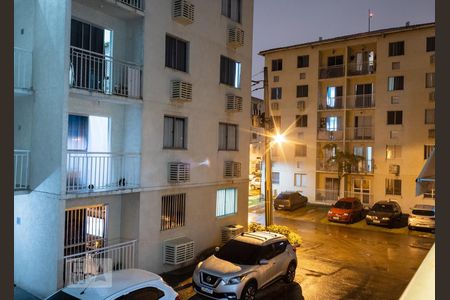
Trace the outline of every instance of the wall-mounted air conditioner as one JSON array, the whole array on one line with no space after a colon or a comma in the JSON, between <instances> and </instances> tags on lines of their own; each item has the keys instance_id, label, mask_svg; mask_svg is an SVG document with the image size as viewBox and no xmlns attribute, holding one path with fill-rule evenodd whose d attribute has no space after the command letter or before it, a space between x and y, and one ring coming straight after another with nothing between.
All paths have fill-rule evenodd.
<instances>
[{"instance_id":1,"label":"wall-mounted air conditioner","mask_svg":"<svg viewBox=\"0 0 450 300\"><path fill-rule=\"evenodd\" d=\"M397 175L398 177L400 170L400 165L392 164L390 165L389 166L389 173L392 174Z\"/></svg>"},{"instance_id":2,"label":"wall-mounted air conditioner","mask_svg":"<svg viewBox=\"0 0 450 300\"><path fill-rule=\"evenodd\" d=\"M229 94L230 95L226 95L226 111L231 112L237 112L242 111L243 104L243 100L242 97Z\"/></svg>"},{"instance_id":3,"label":"wall-mounted air conditioner","mask_svg":"<svg viewBox=\"0 0 450 300\"><path fill-rule=\"evenodd\" d=\"M279 110L279 103L271 103L271 109L274 110Z\"/></svg>"},{"instance_id":4,"label":"wall-mounted air conditioner","mask_svg":"<svg viewBox=\"0 0 450 300\"><path fill-rule=\"evenodd\" d=\"M171 100L174 101L181 101L183 102L192 100L192 84L190 83L179 80L175 80L171 81Z\"/></svg>"},{"instance_id":5,"label":"wall-mounted air conditioner","mask_svg":"<svg viewBox=\"0 0 450 300\"><path fill-rule=\"evenodd\" d=\"M176 183L187 182L190 180L190 164L188 163L176 162L169 162L168 167L168 182L172 183Z\"/></svg>"},{"instance_id":6,"label":"wall-mounted air conditioner","mask_svg":"<svg viewBox=\"0 0 450 300\"><path fill-rule=\"evenodd\" d=\"M227 178L240 177L241 175L241 163L239 162L229 161L225 161L224 164L224 177Z\"/></svg>"},{"instance_id":7,"label":"wall-mounted air conditioner","mask_svg":"<svg viewBox=\"0 0 450 300\"><path fill-rule=\"evenodd\" d=\"M233 225L229 225L224 227L222 227L221 237L221 240L223 244L225 243L237 235L238 235L244 232L244 228L242 225L238 225L237 224Z\"/></svg>"},{"instance_id":8,"label":"wall-mounted air conditioner","mask_svg":"<svg viewBox=\"0 0 450 300\"><path fill-rule=\"evenodd\" d=\"M238 27L233 27L228 29L228 43L227 43L229 47L236 48L244 46L244 31Z\"/></svg>"},{"instance_id":9,"label":"wall-mounted air conditioner","mask_svg":"<svg viewBox=\"0 0 450 300\"><path fill-rule=\"evenodd\" d=\"M187 25L193 23L194 21L194 6L191 2L184 0L174 0L173 3L173 8L172 15L174 20L179 23L183 25Z\"/></svg>"},{"instance_id":10,"label":"wall-mounted air conditioner","mask_svg":"<svg viewBox=\"0 0 450 300\"><path fill-rule=\"evenodd\" d=\"M166 264L177 265L194 259L194 241L186 237L182 237L178 238L164 241L163 246L163 263Z\"/></svg>"},{"instance_id":11,"label":"wall-mounted air conditioner","mask_svg":"<svg viewBox=\"0 0 450 300\"><path fill-rule=\"evenodd\" d=\"M300 111L304 111L306 107L306 102L303 100L299 100L301 101L297 101L297 107L299 110Z\"/></svg>"}]
</instances>

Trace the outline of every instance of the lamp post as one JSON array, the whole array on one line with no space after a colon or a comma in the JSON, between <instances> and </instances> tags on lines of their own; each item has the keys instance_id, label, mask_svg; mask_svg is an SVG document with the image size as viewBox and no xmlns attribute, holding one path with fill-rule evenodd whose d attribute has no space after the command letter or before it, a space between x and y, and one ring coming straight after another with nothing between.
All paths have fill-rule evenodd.
<instances>
[{"instance_id":1,"label":"lamp post","mask_svg":"<svg viewBox=\"0 0 450 300\"><path fill-rule=\"evenodd\" d=\"M272 174L271 155L270 146L271 141L269 136L272 129L272 121L269 113L270 107L269 103L268 80L268 74L267 67L264 67L264 102L265 106L264 119L264 129L265 133L264 144L265 176L265 225L268 226L273 223L273 217L272 182Z\"/></svg>"}]
</instances>

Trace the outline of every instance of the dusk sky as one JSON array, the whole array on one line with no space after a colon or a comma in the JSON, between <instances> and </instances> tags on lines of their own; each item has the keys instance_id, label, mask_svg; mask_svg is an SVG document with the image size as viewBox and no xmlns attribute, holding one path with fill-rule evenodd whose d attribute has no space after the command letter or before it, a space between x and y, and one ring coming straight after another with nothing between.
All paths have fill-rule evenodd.
<instances>
[{"instance_id":1,"label":"dusk sky","mask_svg":"<svg viewBox=\"0 0 450 300\"><path fill-rule=\"evenodd\" d=\"M402 26L409 21L411 25L435 21L435 0L317 0L254 0L253 50L252 80L263 80L264 58L257 54L262 50L307 42L316 41L320 37L325 39L343 35L365 32L368 30L368 9L372 11L374 15L371 21L371 30ZM263 98L263 93L262 89L252 93L255 97Z\"/></svg>"}]
</instances>

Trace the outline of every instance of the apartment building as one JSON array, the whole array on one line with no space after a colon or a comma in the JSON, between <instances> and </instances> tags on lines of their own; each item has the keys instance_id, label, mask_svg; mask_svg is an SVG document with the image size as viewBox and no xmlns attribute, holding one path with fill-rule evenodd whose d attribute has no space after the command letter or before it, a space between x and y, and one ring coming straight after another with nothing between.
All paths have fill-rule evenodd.
<instances>
[{"instance_id":1,"label":"apartment building","mask_svg":"<svg viewBox=\"0 0 450 300\"><path fill-rule=\"evenodd\" d=\"M14 279L16 284L39 297L44 297L67 284L108 269L136 267L160 273L189 264L202 250L221 243L225 226L237 224L247 226L249 116L251 103L250 99L253 1L229 0L200 1L118 0L14 0L14 7L14 150L14 218Z\"/></svg>"},{"instance_id":2,"label":"apartment building","mask_svg":"<svg viewBox=\"0 0 450 300\"><path fill-rule=\"evenodd\" d=\"M357 196L367 207L380 200L397 200L407 214L415 203L434 203L434 186L421 196L416 196L416 178L435 146L435 23L411 25L407 22L405 26L343 36L262 51L268 72L271 115L278 131L286 136L287 142L272 149L274 191L297 190L305 194L312 203L333 203L340 196ZM337 155L361 158L342 173L335 162L329 159Z\"/></svg>"},{"instance_id":3,"label":"apartment building","mask_svg":"<svg viewBox=\"0 0 450 300\"><path fill-rule=\"evenodd\" d=\"M264 150L264 102L262 98L252 97L251 100L251 130L249 162L249 173L254 175L261 176L263 162Z\"/></svg>"}]
</instances>

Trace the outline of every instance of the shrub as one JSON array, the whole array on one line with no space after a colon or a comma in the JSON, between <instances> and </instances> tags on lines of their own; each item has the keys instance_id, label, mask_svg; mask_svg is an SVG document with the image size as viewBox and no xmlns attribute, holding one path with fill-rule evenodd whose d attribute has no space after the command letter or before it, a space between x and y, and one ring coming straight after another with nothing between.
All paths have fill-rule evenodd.
<instances>
[{"instance_id":1,"label":"shrub","mask_svg":"<svg viewBox=\"0 0 450 300\"><path fill-rule=\"evenodd\" d=\"M279 225L270 225L266 227L258 223L253 222L249 224L249 231L253 232L258 231L267 231L281 234L287 237L288 241L293 245L296 246L300 246L301 242L302 242L301 238L297 233L293 232L288 228L290 227Z\"/></svg>"}]
</instances>

